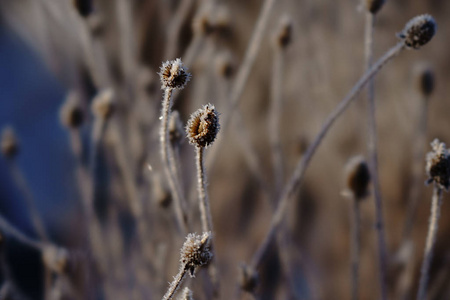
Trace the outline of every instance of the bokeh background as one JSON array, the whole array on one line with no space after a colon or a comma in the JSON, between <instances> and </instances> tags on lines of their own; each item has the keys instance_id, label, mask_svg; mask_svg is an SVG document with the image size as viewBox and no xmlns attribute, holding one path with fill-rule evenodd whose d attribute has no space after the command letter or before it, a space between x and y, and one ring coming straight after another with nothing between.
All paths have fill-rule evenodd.
<instances>
[{"instance_id":1,"label":"bokeh background","mask_svg":"<svg viewBox=\"0 0 450 300\"><path fill-rule=\"evenodd\" d=\"M84 156L88 156L94 119L89 106L96 94L106 88L114 89L117 102L115 121L121 129L119 141L115 140L112 125L107 131L104 150L106 181L104 198L98 210L106 211L103 221L105 236L109 237L113 211L119 215L123 238L109 243L108 248L126 249L113 274L105 274L101 281L104 299L159 299L164 293L167 283L178 270L178 253L184 239L177 232L171 206L162 205L156 191L164 182L158 147L159 114L162 96L157 73L163 61L194 53L188 70L192 73L191 82L180 94L174 106L184 124L191 113L207 102L214 103L219 111L227 111L229 95L264 1L215 1L97 0L85 11L76 6L88 1L24 0L0 0L0 127L13 126L20 143L20 152L16 160L26 179L53 242L71 249L83 249L82 194L76 178L77 161L73 154L70 135L61 123L59 112L69 92L77 92L86 117L79 131L83 142ZM284 163L283 183L287 181L304 150L318 132L323 121L364 71L364 29L365 7L360 1L302 0L277 0L271 12L268 26L237 110L248 133L244 143L235 117L217 149L217 160L207 173L216 242L216 259L221 280L221 299L235 299L240 263L249 261L268 230L272 213L273 194L265 195L265 191L274 189L275 181L270 152L269 121L274 52L273 38L281 18L286 15L292 19L292 42L285 51L282 87L283 100L280 130ZM433 14L439 27L435 38L422 49L405 51L378 74L375 82L380 177L389 254L389 294L392 299L402 298L400 278L407 268L413 279L407 299L415 296L429 213L431 187L421 187L420 202L411 239L405 242L402 235L412 181L413 157L423 99L416 85L416 65L426 62L435 73L435 89L429 100L426 151L434 137L450 144L448 90L450 59L448 53L450 2L388 0L377 15L374 48L376 58L397 42L396 35L410 18L423 13ZM295 197L284 224L285 249L273 249L260 271L260 284L255 294L262 299L347 299L350 295L350 201L340 194L345 187L344 166L350 157L366 153L366 105L363 93L329 132L307 171L305 182ZM150 224L150 239L155 251L149 262L152 271L140 270L133 261L135 247L123 172L116 160L117 143L122 143ZM373 198L368 197L362 205L361 299L378 299L376 247ZM13 180L6 159L0 159L0 214L31 238L38 239L30 220L22 194ZM15 271L13 277L26 299L42 299L42 277L38 255L18 243L5 260ZM445 195L430 283L431 299L450 299L449 251L450 215ZM196 203L194 150L186 141L179 148L182 184L187 198L192 231L200 232L199 215ZM261 186L242 149L247 142L254 146L254 153L265 188ZM203 14L217 26L214 32L201 35L192 24ZM197 278L184 282L194 289L195 299L208 299L203 290L205 275L199 272ZM285 272L280 261L280 251L286 252L291 269ZM221 63L229 60L230 73L223 77Z\"/></svg>"}]
</instances>

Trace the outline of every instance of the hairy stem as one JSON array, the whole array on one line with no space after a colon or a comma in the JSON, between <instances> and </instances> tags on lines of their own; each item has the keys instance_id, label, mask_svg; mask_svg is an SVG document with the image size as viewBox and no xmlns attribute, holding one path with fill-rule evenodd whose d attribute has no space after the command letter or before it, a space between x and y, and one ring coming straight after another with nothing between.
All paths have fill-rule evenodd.
<instances>
[{"instance_id":1,"label":"hairy stem","mask_svg":"<svg viewBox=\"0 0 450 300\"><path fill-rule=\"evenodd\" d=\"M172 299L177 290L180 286L185 276L186 276L187 270L185 267L182 267L178 273L174 278L174 279L170 285L169 288L163 297L162 300L168 300Z\"/></svg>"}]
</instances>

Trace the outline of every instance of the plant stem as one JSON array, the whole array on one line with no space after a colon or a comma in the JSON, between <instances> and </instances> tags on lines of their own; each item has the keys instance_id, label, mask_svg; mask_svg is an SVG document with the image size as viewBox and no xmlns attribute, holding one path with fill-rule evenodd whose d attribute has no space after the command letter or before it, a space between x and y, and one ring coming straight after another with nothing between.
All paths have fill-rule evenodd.
<instances>
[{"instance_id":1,"label":"plant stem","mask_svg":"<svg viewBox=\"0 0 450 300\"><path fill-rule=\"evenodd\" d=\"M378 247L379 279L381 298L382 300L387 299L386 276L387 248L386 246L381 193L378 170L377 136L376 129L376 111L374 89L374 81L373 78L368 81L367 95L368 105L368 146L369 166L373 183L376 224ZM366 67L368 71L372 65L373 55L373 39L375 16L371 13L366 11L365 42Z\"/></svg>"},{"instance_id":2,"label":"plant stem","mask_svg":"<svg viewBox=\"0 0 450 300\"><path fill-rule=\"evenodd\" d=\"M181 267L177 275L174 278L174 279L170 285L169 288L166 293L163 297L162 300L168 300L172 299L175 293L181 284L187 272L187 269L183 266Z\"/></svg>"},{"instance_id":3,"label":"plant stem","mask_svg":"<svg viewBox=\"0 0 450 300\"><path fill-rule=\"evenodd\" d=\"M197 179L197 184L199 196L199 201L201 216L202 231L205 232L209 232L209 231L213 232L212 220L210 208L209 201L205 185L205 172L204 168L203 159L204 148L196 146L196 157Z\"/></svg>"},{"instance_id":4,"label":"plant stem","mask_svg":"<svg viewBox=\"0 0 450 300\"><path fill-rule=\"evenodd\" d=\"M426 242L425 250L425 254L421 269L421 275L418 292L417 299L422 300L426 299L426 291L429 278L429 271L433 255L433 252L436 240L438 227L438 222L440 215L440 210L442 203L442 189L435 185L433 191L430 220Z\"/></svg>"},{"instance_id":5,"label":"plant stem","mask_svg":"<svg viewBox=\"0 0 450 300\"><path fill-rule=\"evenodd\" d=\"M404 43L400 42L389 50L367 71L363 75L344 98L340 102L333 112L329 115L317 136L311 144L304 155L298 163L294 172L285 186L281 194L277 208L272 218L269 230L264 240L253 257L251 266L255 269L260 265L275 234L280 224L283 219L288 208L289 200L296 190L301 184L306 170L316 150L332 125L336 120L346 109L372 77L389 61L401 52L404 48Z\"/></svg>"},{"instance_id":6,"label":"plant stem","mask_svg":"<svg viewBox=\"0 0 450 300\"><path fill-rule=\"evenodd\" d=\"M177 187L174 175L171 171L170 161L169 156L170 148L169 133L169 120L170 112L172 104L172 98L173 88L166 88L164 94L162 113L161 129L160 134L160 143L161 149L162 161L166 176L167 181L168 180L171 191L172 196L174 199L174 205L175 213L179 229L182 235L186 235L187 231L186 216L182 206L184 202L180 191Z\"/></svg>"},{"instance_id":7,"label":"plant stem","mask_svg":"<svg viewBox=\"0 0 450 300\"><path fill-rule=\"evenodd\" d=\"M361 232L360 228L361 224L360 209L359 204L360 200L355 197L352 197L353 202L352 213L352 231L351 254L351 262L352 266L351 270L352 278L352 300L358 300L359 280L359 270L360 254L361 236Z\"/></svg>"}]
</instances>

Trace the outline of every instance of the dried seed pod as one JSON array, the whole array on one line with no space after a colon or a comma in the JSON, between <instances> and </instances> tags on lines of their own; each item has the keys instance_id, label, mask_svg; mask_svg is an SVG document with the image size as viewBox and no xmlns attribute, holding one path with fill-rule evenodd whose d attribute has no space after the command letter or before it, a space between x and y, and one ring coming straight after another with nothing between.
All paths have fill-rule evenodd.
<instances>
[{"instance_id":1,"label":"dried seed pod","mask_svg":"<svg viewBox=\"0 0 450 300\"><path fill-rule=\"evenodd\" d=\"M285 48L291 43L292 37L292 30L293 24L292 26L292 21L289 17L285 16L283 17L282 17L280 21L279 28L275 37L275 41L276 45L277 46L281 48Z\"/></svg>"},{"instance_id":2,"label":"dried seed pod","mask_svg":"<svg viewBox=\"0 0 450 300\"><path fill-rule=\"evenodd\" d=\"M169 121L169 139L173 146L174 145L179 145L182 143L184 136L184 132L182 123L180 117L179 112L175 110L171 113Z\"/></svg>"},{"instance_id":3,"label":"dried seed pod","mask_svg":"<svg viewBox=\"0 0 450 300\"><path fill-rule=\"evenodd\" d=\"M106 89L102 91L93 99L92 106L92 110L95 116L102 119L106 119L110 118L113 113L115 109L115 106L114 93L112 89Z\"/></svg>"},{"instance_id":4,"label":"dried seed pod","mask_svg":"<svg viewBox=\"0 0 450 300\"><path fill-rule=\"evenodd\" d=\"M244 264L241 264L240 269L240 280L239 280L241 288L245 291L249 292L250 293L254 293L256 286L258 285L259 279L258 273L250 267Z\"/></svg>"},{"instance_id":5,"label":"dried seed pod","mask_svg":"<svg viewBox=\"0 0 450 300\"><path fill-rule=\"evenodd\" d=\"M188 234L186 240L181 249L180 254L181 254L180 261L182 267L189 271L192 278L194 274L195 268L206 264L210 261L212 257L212 253L210 252L211 232L205 232L201 235L197 235L193 233Z\"/></svg>"},{"instance_id":6,"label":"dried seed pod","mask_svg":"<svg viewBox=\"0 0 450 300\"><path fill-rule=\"evenodd\" d=\"M2 153L6 158L11 159L12 159L18 154L19 150L19 144L16 137L15 133L12 127L5 127L3 130L1 138L1 149Z\"/></svg>"},{"instance_id":7,"label":"dried seed pod","mask_svg":"<svg viewBox=\"0 0 450 300\"><path fill-rule=\"evenodd\" d=\"M60 118L61 122L65 127L75 129L81 126L84 120L84 112L80 104L79 97L76 92L72 91L68 95L63 105L60 110Z\"/></svg>"},{"instance_id":8,"label":"dried seed pod","mask_svg":"<svg viewBox=\"0 0 450 300\"><path fill-rule=\"evenodd\" d=\"M216 59L216 68L218 75L223 77L226 78L231 78L235 70L235 63L232 56L229 52L224 52L220 54L219 54Z\"/></svg>"},{"instance_id":9,"label":"dried seed pod","mask_svg":"<svg viewBox=\"0 0 450 300\"><path fill-rule=\"evenodd\" d=\"M180 58L175 59L177 60L168 61L164 62L160 69L159 73L161 84L161 89L183 89L186 84L191 78L191 74L187 72L187 68L183 64Z\"/></svg>"},{"instance_id":10,"label":"dried seed pod","mask_svg":"<svg viewBox=\"0 0 450 300\"><path fill-rule=\"evenodd\" d=\"M416 69L416 79L417 89L422 96L426 98L428 98L432 93L434 89L435 83L435 78L433 70L428 64L420 64Z\"/></svg>"},{"instance_id":11,"label":"dried seed pod","mask_svg":"<svg viewBox=\"0 0 450 300\"><path fill-rule=\"evenodd\" d=\"M385 0L365 0L366 6L367 9L370 13L375 14L379 11L384 4L385 2Z\"/></svg>"},{"instance_id":12,"label":"dried seed pod","mask_svg":"<svg viewBox=\"0 0 450 300\"><path fill-rule=\"evenodd\" d=\"M429 177L427 184L434 182L440 187L448 191L450 184L450 153L446 147L445 143L441 143L437 138L431 143L432 151L428 152L426 158L426 173Z\"/></svg>"},{"instance_id":13,"label":"dried seed pod","mask_svg":"<svg viewBox=\"0 0 450 300\"><path fill-rule=\"evenodd\" d=\"M415 17L408 22L402 32L398 36L403 40L405 45L409 48L418 49L422 46L426 44L432 39L436 32L437 27L436 23L434 19L431 15L426 14Z\"/></svg>"},{"instance_id":14,"label":"dried seed pod","mask_svg":"<svg viewBox=\"0 0 450 300\"><path fill-rule=\"evenodd\" d=\"M207 104L192 114L187 124L186 128L187 136L189 140L189 143L198 147L207 147L213 143L216 137L220 127L218 114L213 104Z\"/></svg>"},{"instance_id":15,"label":"dried seed pod","mask_svg":"<svg viewBox=\"0 0 450 300\"><path fill-rule=\"evenodd\" d=\"M369 168L363 156L357 156L350 159L346 166L346 180L347 190L352 193L356 200L360 200L368 195L368 189L371 179Z\"/></svg>"},{"instance_id":16,"label":"dried seed pod","mask_svg":"<svg viewBox=\"0 0 450 300\"><path fill-rule=\"evenodd\" d=\"M49 244L45 245L42 254L42 258L45 265L55 273L62 274L66 269L68 264L69 254L66 249L58 247Z\"/></svg>"}]
</instances>

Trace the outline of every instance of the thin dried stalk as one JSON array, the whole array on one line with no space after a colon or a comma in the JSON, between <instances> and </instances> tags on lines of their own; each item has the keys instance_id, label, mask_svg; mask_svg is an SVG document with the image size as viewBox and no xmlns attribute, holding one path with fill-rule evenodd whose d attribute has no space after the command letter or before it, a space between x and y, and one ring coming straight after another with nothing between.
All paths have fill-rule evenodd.
<instances>
[{"instance_id":1,"label":"thin dried stalk","mask_svg":"<svg viewBox=\"0 0 450 300\"><path fill-rule=\"evenodd\" d=\"M351 262L352 266L351 270L352 278L351 276L352 288L352 300L358 300L359 282L359 267L360 259L361 237L361 225L360 206L359 208L360 200L358 199L352 199L353 205L351 215L352 213L352 230L351 253Z\"/></svg>"}]
</instances>

